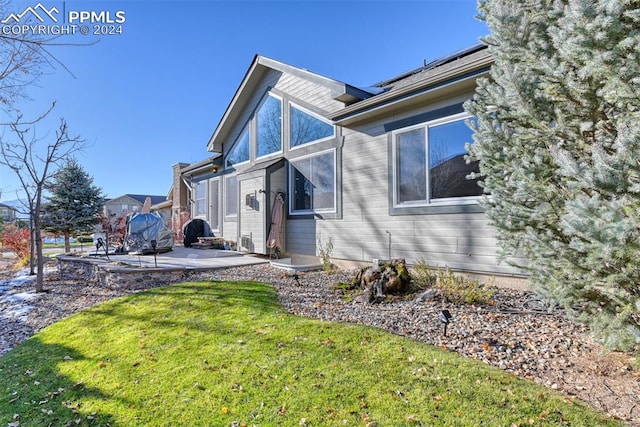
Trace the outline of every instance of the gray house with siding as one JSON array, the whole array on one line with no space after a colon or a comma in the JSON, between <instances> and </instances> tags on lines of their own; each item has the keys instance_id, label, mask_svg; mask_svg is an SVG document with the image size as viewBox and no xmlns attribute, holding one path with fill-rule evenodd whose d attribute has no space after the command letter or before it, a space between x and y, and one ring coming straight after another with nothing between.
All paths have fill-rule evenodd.
<instances>
[{"instance_id":1,"label":"gray house with siding","mask_svg":"<svg viewBox=\"0 0 640 427\"><path fill-rule=\"evenodd\" d=\"M0 204L0 221L8 222L12 222L16 220L18 216L17 213L17 209L14 207L7 204L1 203Z\"/></svg>"},{"instance_id":2,"label":"gray house with siding","mask_svg":"<svg viewBox=\"0 0 640 427\"><path fill-rule=\"evenodd\" d=\"M365 262L378 258L405 258L410 264L423 260L429 265L485 274L520 274L516 268L497 262L494 231L478 202L481 192L476 183L465 177L478 166L464 161L465 144L472 142L472 133L465 121L474 119L464 112L462 104L473 95L478 77L488 75L492 60L485 46L479 45L456 53L369 88L360 88L261 56L255 57L208 143L208 150L215 154L203 162L183 168L180 178L191 186L192 217L207 220L215 234L238 243L238 250L267 255L273 251L266 244L272 225L272 207L278 193L285 199L281 235L281 252L296 257L317 256L319 248L330 240L333 244L332 259Z\"/></svg>"}]
</instances>

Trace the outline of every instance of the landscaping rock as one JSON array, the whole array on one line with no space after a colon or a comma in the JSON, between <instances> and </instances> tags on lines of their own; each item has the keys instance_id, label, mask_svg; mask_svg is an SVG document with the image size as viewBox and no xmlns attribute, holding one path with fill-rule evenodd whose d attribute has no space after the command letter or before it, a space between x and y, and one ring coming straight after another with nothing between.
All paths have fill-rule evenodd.
<instances>
[{"instance_id":1,"label":"landscaping rock","mask_svg":"<svg viewBox=\"0 0 640 427\"><path fill-rule=\"evenodd\" d=\"M369 303L382 302L388 294L396 295L406 293L409 289L411 279L404 259L393 259L395 260L381 261L379 260L370 267L363 268L358 272L352 282L357 286L363 289L363 294L365 297L359 299Z\"/></svg>"}]
</instances>

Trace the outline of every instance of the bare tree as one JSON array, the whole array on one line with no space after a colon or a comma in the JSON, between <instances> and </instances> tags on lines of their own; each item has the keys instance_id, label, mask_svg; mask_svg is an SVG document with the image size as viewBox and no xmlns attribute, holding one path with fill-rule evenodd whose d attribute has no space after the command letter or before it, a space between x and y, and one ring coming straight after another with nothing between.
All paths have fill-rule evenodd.
<instances>
[{"instance_id":1,"label":"bare tree","mask_svg":"<svg viewBox=\"0 0 640 427\"><path fill-rule=\"evenodd\" d=\"M53 140L45 145L44 139L38 137L33 126L40 118L33 122L27 123L23 122L20 114L14 123L8 124L14 138L0 137L0 165L6 166L13 171L19 180L26 196L28 212L30 219L33 241L31 257L31 274L34 274L34 257L37 262L36 292L43 292L43 264L41 222L41 210L43 193L51 181L57 167L77 152L85 148L85 142L78 137L69 135L67 122L61 118L59 127Z\"/></svg>"},{"instance_id":2,"label":"bare tree","mask_svg":"<svg viewBox=\"0 0 640 427\"><path fill-rule=\"evenodd\" d=\"M64 36L45 37L25 31L17 34L2 31L0 35L0 109L12 115L16 110L15 105L25 99L29 99L27 89L37 83L40 78L50 70L61 68L73 76L70 70L49 50L54 46L85 46L94 44L96 42L74 43L62 42ZM9 0L0 0L0 17L7 16L13 7ZM31 17L25 16L21 22L25 24L39 24Z\"/></svg>"}]
</instances>

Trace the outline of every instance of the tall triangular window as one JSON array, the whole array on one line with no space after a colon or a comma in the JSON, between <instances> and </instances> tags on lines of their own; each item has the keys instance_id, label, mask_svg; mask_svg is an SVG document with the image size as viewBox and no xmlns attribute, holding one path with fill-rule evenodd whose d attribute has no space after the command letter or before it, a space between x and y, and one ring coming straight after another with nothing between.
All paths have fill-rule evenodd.
<instances>
[{"instance_id":1,"label":"tall triangular window","mask_svg":"<svg viewBox=\"0 0 640 427\"><path fill-rule=\"evenodd\" d=\"M249 131L247 128L243 133L231 150L226 159L226 164L228 167L237 164L249 161L250 157L250 142Z\"/></svg>"}]
</instances>

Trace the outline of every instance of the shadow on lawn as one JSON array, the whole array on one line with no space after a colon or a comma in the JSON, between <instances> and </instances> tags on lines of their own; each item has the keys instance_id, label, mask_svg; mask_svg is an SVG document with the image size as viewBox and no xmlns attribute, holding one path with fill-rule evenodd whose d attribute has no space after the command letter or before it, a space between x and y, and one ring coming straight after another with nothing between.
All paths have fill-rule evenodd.
<instances>
[{"instance_id":1,"label":"shadow on lawn","mask_svg":"<svg viewBox=\"0 0 640 427\"><path fill-rule=\"evenodd\" d=\"M93 411L88 401L102 401L114 398L97 389L89 387L62 374L59 368L61 364L87 360L83 355L66 346L42 343L37 337L33 337L0 358L0 381L3 391L0 395L0 425L11 426L43 425L106 426L115 425L112 415ZM41 360L47 360L47 364L42 364ZM122 405L128 405L126 401Z\"/></svg>"}]
</instances>

